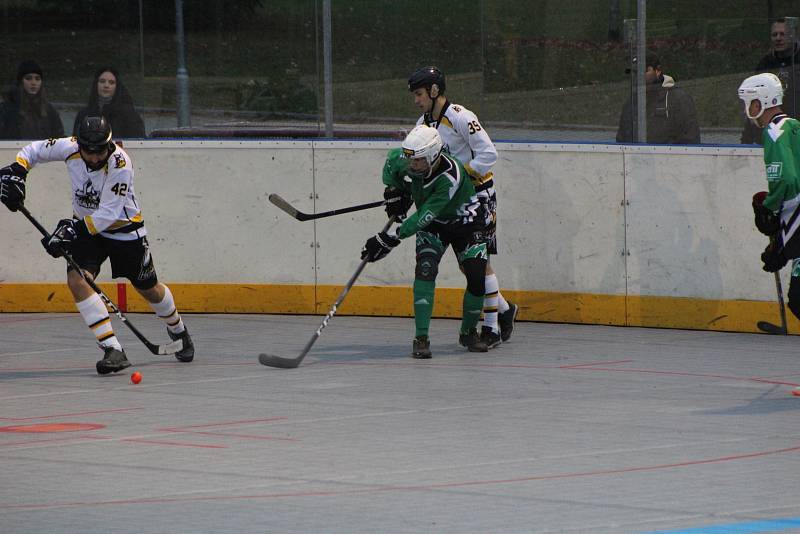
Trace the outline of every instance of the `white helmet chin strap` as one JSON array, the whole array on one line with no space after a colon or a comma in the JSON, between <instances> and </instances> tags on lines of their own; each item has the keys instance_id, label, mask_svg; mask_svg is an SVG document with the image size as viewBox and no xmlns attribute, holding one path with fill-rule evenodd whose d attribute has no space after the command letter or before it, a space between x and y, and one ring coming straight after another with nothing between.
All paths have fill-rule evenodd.
<instances>
[{"instance_id":1,"label":"white helmet chin strap","mask_svg":"<svg viewBox=\"0 0 800 534\"><path fill-rule=\"evenodd\" d=\"M745 103L745 112L748 118L752 121L757 125L757 119L764 114L765 108L758 98L753 98ZM759 113L754 116L750 115L750 106L753 101L759 101L761 104Z\"/></svg>"}]
</instances>

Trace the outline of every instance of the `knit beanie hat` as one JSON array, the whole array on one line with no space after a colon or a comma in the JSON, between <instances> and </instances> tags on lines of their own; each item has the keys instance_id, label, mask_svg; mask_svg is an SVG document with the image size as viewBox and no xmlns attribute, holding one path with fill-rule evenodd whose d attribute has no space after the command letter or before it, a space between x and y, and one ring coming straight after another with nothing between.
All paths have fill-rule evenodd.
<instances>
[{"instance_id":1,"label":"knit beanie hat","mask_svg":"<svg viewBox=\"0 0 800 534\"><path fill-rule=\"evenodd\" d=\"M23 60L19 65L17 71L17 82L21 81L23 77L27 74L34 73L38 74L43 77L43 73L41 67L36 61L32 60Z\"/></svg>"}]
</instances>

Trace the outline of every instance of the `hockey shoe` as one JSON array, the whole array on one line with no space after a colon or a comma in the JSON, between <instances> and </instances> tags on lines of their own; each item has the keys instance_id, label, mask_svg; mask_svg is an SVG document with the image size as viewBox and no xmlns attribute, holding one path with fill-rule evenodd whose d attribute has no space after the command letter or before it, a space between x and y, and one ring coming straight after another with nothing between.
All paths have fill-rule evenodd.
<instances>
[{"instance_id":1,"label":"hockey shoe","mask_svg":"<svg viewBox=\"0 0 800 534\"><path fill-rule=\"evenodd\" d=\"M511 336L519 309L518 305L509 302L509 309L498 315L498 320L500 331L500 336L502 341L508 341Z\"/></svg>"},{"instance_id":2,"label":"hockey shoe","mask_svg":"<svg viewBox=\"0 0 800 534\"><path fill-rule=\"evenodd\" d=\"M495 348L502 343L501 336L500 334L495 332L489 327L483 325L481 332L480 337L482 341L486 344L489 349Z\"/></svg>"},{"instance_id":3,"label":"hockey shoe","mask_svg":"<svg viewBox=\"0 0 800 534\"><path fill-rule=\"evenodd\" d=\"M488 348L485 342L482 341L475 328L474 328L467 333L461 333L459 337L459 343L471 352L487 352Z\"/></svg>"},{"instance_id":4,"label":"hockey shoe","mask_svg":"<svg viewBox=\"0 0 800 534\"><path fill-rule=\"evenodd\" d=\"M103 375L114 372L118 372L126 368L131 366L131 365L124 352L112 347L102 347L105 353L103 359L96 363L96 369L98 374Z\"/></svg>"},{"instance_id":5,"label":"hockey shoe","mask_svg":"<svg viewBox=\"0 0 800 534\"><path fill-rule=\"evenodd\" d=\"M174 354L175 357L178 361L187 363L192 361L194 357L194 344L187 330L184 326L184 331L178 334L173 333L169 330L167 330L170 339L174 341L181 339L184 341L184 348Z\"/></svg>"},{"instance_id":6,"label":"hockey shoe","mask_svg":"<svg viewBox=\"0 0 800 534\"><path fill-rule=\"evenodd\" d=\"M430 359L432 355L430 348L430 342L428 336L424 335L415 337L413 341L413 348L411 356L416 359Z\"/></svg>"}]
</instances>

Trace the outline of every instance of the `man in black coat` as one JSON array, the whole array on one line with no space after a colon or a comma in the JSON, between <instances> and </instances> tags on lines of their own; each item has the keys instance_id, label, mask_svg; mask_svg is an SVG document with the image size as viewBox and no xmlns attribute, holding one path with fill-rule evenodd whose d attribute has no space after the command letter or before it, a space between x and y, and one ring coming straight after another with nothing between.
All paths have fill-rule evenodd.
<instances>
[{"instance_id":1,"label":"man in black coat","mask_svg":"<svg viewBox=\"0 0 800 534\"><path fill-rule=\"evenodd\" d=\"M648 54L646 60L646 70L645 74L646 90L647 143L660 144L699 144L701 141L695 105L691 96L681 88L676 86L673 77L663 74L660 59L653 54ZM616 141L623 143L636 142L633 131L636 119L631 98L629 98L624 105L620 118Z\"/></svg>"}]
</instances>

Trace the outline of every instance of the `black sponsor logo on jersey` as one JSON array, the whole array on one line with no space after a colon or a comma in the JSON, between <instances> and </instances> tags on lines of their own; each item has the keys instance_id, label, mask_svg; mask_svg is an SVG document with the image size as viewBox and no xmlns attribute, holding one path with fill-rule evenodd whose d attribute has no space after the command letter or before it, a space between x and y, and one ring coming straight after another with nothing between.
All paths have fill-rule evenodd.
<instances>
[{"instance_id":1,"label":"black sponsor logo on jersey","mask_svg":"<svg viewBox=\"0 0 800 534\"><path fill-rule=\"evenodd\" d=\"M114 154L115 164L115 168L118 168L117 169L126 167L127 163L123 155L119 154Z\"/></svg>"},{"instance_id":2,"label":"black sponsor logo on jersey","mask_svg":"<svg viewBox=\"0 0 800 534\"><path fill-rule=\"evenodd\" d=\"M95 210L98 208L100 201L100 194L94 189L91 180L85 184L83 188L75 190L74 195L79 206L89 209Z\"/></svg>"}]
</instances>

